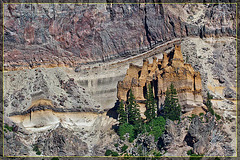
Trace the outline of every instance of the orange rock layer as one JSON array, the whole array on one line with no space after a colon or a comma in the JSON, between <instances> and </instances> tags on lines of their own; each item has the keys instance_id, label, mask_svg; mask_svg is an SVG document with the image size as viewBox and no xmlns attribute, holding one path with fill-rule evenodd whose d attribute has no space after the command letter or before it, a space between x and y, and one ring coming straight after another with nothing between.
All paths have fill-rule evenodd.
<instances>
[{"instance_id":1,"label":"orange rock layer","mask_svg":"<svg viewBox=\"0 0 240 160\"><path fill-rule=\"evenodd\" d=\"M146 59L143 60L143 65L142 67L130 64L129 68L123 81L118 81L118 87L117 96L119 100L126 101L130 90L131 89L137 101L141 107L141 111L144 112L144 108L142 108L145 100L146 94L146 89L149 83L152 85L155 96L158 101L158 107L162 106L164 102L165 98L165 94L172 82L177 91L179 102L182 107L182 112L187 112L192 110L197 107L203 106L202 91L201 77L199 72L195 71L190 64L184 63L183 57L181 52L181 48L179 45L175 45L175 50L172 52L163 54L163 60L159 59L158 61L156 57L153 58L153 63L149 65L149 61Z\"/></svg>"}]
</instances>

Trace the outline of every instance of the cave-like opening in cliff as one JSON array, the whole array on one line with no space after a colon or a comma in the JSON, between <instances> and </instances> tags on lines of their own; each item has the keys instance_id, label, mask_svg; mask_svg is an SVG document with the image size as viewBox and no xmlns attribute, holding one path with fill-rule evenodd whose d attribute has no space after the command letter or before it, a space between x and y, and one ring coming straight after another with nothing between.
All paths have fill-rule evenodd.
<instances>
[{"instance_id":1,"label":"cave-like opening in cliff","mask_svg":"<svg viewBox=\"0 0 240 160\"><path fill-rule=\"evenodd\" d=\"M117 110L120 104L119 100L117 100L114 105L114 107L108 110L106 115L112 118L117 120L118 119L118 115Z\"/></svg>"},{"instance_id":2,"label":"cave-like opening in cliff","mask_svg":"<svg viewBox=\"0 0 240 160\"><path fill-rule=\"evenodd\" d=\"M158 88L158 80L156 80L158 79L154 80L150 83L153 83L151 84L153 87L154 96L157 101L157 97L158 93L157 94Z\"/></svg>"},{"instance_id":3,"label":"cave-like opening in cliff","mask_svg":"<svg viewBox=\"0 0 240 160\"><path fill-rule=\"evenodd\" d=\"M156 79L154 80L153 81L154 95L157 105L157 108L159 108L159 104L158 91L158 79ZM158 112L158 114L159 114L159 113Z\"/></svg>"},{"instance_id":4,"label":"cave-like opening in cliff","mask_svg":"<svg viewBox=\"0 0 240 160\"><path fill-rule=\"evenodd\" d=\"M150 84L153 90L154 97L157 101L158 104L158 97L157 99L158 91L157 93L158 89L158 80L156 79L157 80L150 81ZM147 89L148 85L147 82L143 88L143 95L146 100L147 98L147 93L148 87Z\"/></svg>"},{"instance_id":5,"label":"cave-like opening in cliff","mask_svg":"<svg viewBox=\"0 0 240 160\"><path fill-rule=\"evenodd\" d=\"M138 77L139 79L141 75L141 71L139 71L138 73Z\"/></svg>"},{"instance_id":6,"label":"cave-like opening in cliff","mask_svg":"<svg viewBox=\"0 0 240 160\"><path fill-rule=\"evenodd\" d=\"M168 62L172 62L170 61L173 59L174 55L174 51L171 51L167 56L169 60ZM168 63L168 65L172 65L169 63Z\"/></svg>"},{"instance_id":7,"label":"cave-like opening in cliff","mask_svg":"<svg viewBox=\"0 0 240 160\"><path fill-rule=\"evenodd\" d=\"M146 85L148 84L145 84L144 88L143 86L143 95L146 100L147 97L147 89Z\"/></svg>"},{"instance_id":8,"label":"cave-like opening in cliff","mask_svg":"<svg viewBox=\"0 0 240 160\"><path fill-rule=\"evenodd\" d=\"M194 137L192 137L190 133L187 133L187 134L184 139L184 140L187 144L188 146L193 147L193 146L198 140Z\"/></svg>"},{"instance_id":9,"label":"cave-like opening in cliff","mask_svg":"<svg viewBox=\"0 0 240 160\"><path fill-rule=\"evenodd\" d=\"M127 95L125 96L127 96L126 98L127 100L130 94L130 91L131 89L127 91Z\"/></svg>"},{"instance_id":10,"label":"cave-like opening in cliff","mask_svg":"<svg viewBox=\"0 0 240 160\"><path fill-rule=\"evenodd\" d=\"M196 79L196 75L194 75L194 83L193 81L194 92L196 89L196 82L195 84Z\"/></svg>"}]
</instances>

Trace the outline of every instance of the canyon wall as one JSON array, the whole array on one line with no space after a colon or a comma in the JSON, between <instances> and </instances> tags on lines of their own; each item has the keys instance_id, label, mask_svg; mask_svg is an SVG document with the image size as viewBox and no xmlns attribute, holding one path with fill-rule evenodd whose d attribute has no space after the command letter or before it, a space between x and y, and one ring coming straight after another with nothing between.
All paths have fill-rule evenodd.
<instances>
[{"instance_id":1,"label":"canyon wall","mask_svg":"<svg viewBox=\"0 0 240 160\"><path fill-rule=\"evenodd\" d=\"M160 103L164 98L164 93L171 80L179 91L184 88L179 94L182 105L187 104L183 111L192 110L195 106L202 105L202 98L199 93L203 91L203 99L208 91L214 96L213 107L215 112L230 122L226 124L228 131L235 121L236 112L236 54L235 40L236 28L236 4L182 4L176 5L164 4L17 4L4 4L4 13L4 123L14 127L14 132L4 131L5 155L13 156L36 155L33 151L33 146L37 144L43 155L60 156L103 156L107 148L115 148L114 143L120 139L113 130L118 122L105 114L113 107L117 99L117 84L119 80L125 80L127 87L132 86L139 100L145 100L141 87L148 82L163 86L157 88L156 92ZM172 54L173 45L177 40L180 44L183 56L179 55L180 48L176 48L176 54ZM174 154L170 151L166 153L187 156L186 150L178 151L182 154L176 153L174 148ZM222 150L211 148L217 153L205 155L218 155ZM232 150L227 144L220 149ZM134 77L132 79L124 77L126 73ZM122 99L127 99L123 91ZM232 130L231 137L236 136ZM216 133L212 139L218 138ZM127 71L130 63L131 70ZM234 139L231 146L235 146ZM177 82L173 77L179 78ZM177 145L177 149L183 144ZM184 126L182 130L186 131Z\"/></svg>"},{"instance_id":2,"label":"canyon wall","mask_svg":"<svg viewBox=\"0 0 240 160\"><path fill-rule=\"evenodd\" d=\"M13 70L25 68L67 66L78 66L82 64L100 62L115 59L121 57L128 57L142 53L162 43L178 38L189 36L210 37L231 36L235 36L236 32L235 12L236 8L235 4L224 4L220 5L206 4L110 4L4 4L4 64L5 70Z\"/></svg>"}]
</instances>

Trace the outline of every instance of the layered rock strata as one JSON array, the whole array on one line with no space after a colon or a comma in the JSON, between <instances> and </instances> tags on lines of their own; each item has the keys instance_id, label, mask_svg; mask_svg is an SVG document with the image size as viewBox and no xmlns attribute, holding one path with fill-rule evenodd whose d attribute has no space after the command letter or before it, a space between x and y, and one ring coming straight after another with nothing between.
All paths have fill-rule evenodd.
<instances>
[{"instance_id":1,"label":"layered rock strata","mask_svg":"<svg viewBox=\"0 0 240 160\"><path fill-rule=\"evenodd\" d=\"M141 67L136 65L130 64L125 77L123 81L119 81L118 86L118 91L117 95L119 100L127 101L127 99L130 89L134 95L140 106L144 106L144 103L146 99L146 91L149 84L153 87L153 91L158 102L158 107L162 106L164 102L167 89L170 87L171 83L173 84L177 91L179 102L182 107L182 112L187 112L192 110L197 107L203 106L202 90L201 77L200 73L194 70L190 64L184 63L183 57L181 51L181 46L176 44L173 52L163 54L163 59L159 59L159 60L155 57L153 57L153 62L151 65L147 59L143 60L143 66ZM143 112L144 108L141 107Z\"/></svg>"},{"instance_id":2,"label":"layered rock strata","mask_svg":"<svg viewBox=\"0 0 240 160\"><path fill-rule=\"evenodd\" d=\"M10 72L4 72L4 112L6 116L11 116L15 115L26 114L39 110L50 109L57 112L90 112L103 113L103 108L100 107L100 104L93 100L90 95L86 92L84 88L75 83L74 79L69 77L66 73L61 70L61 68L52 68L48 69L41 68L33 70L26 70ZM18 83L21 82L21 85Z\"/></svg>"},{"instance_id":3,"label":"layered rock strata","mask_svg":"<svg viewBox=\"0 0 240 160\"><path fill-rule=\"evenodd\" d=\"M206 37L235 36L236 32L236 4L172 4L70 4L34 4L4 4L4 70L17 70L25 68L46 67L78 66L82 64L99 62L115 59L121 57L128 57L142 53L158 45L176 38L191 36ZM135 3L140 3L136 0Z\"/></svg>"}]
</instances>

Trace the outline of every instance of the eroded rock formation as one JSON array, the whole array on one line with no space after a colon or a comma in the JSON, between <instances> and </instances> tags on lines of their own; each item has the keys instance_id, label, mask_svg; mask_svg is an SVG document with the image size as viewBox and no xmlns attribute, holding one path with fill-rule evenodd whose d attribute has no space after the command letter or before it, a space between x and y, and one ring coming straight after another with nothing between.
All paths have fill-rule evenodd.
<instances>
[{"instance_id":1,"label":"eroded rock formation","mask_svg":"<svg viewBox=\"0 0 240 160\"><path fill-rule=\"evenodd\" d=\"M158 108L164 103L166 91L170 86L172 82L177 91L179 102L182 107L182 112L187 112L192 110L197 107L203 106L203 100L201 90L202 92L201 76L199 72L194 70L190 64L184 63L183 57L181 51L181 46L176 44L173 52L163 54L163 59L159 59L158 61L156 57L153 58L153 62L151 65L147 59L143 59L143 66L141 67L136 65L130 64L129 68L125 77L123 81L119 81L118 86L118 91L117 95L119 100L126 101L130 90L131 89L137 101L140 104L142 112L144 109L144 104L146 93L147 88L150 83L153 87L153 91L158 101Z\"/></svg>"}]
</instances>

